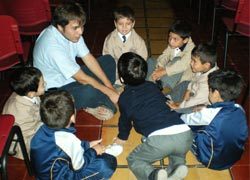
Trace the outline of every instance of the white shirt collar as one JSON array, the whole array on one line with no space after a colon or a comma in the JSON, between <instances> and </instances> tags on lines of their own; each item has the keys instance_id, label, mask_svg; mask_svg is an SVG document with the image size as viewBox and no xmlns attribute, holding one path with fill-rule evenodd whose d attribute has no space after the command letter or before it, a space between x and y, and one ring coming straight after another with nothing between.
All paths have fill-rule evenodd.
<instances>
[{"instance_id":1,"label":"white shirt collar","mask_svg":"<svg viewBox=\"0 0 250 180\"><path fill-rule=\"evenodd\" d=\"M174 49L174 57L178 55L177 54L181 51L180 48L179 49L178 47Z\"/></svg>"},{"instance_id":2,"label":"white shirt collar","mask_svg":"<svg viewBox=\"0 0 250 180\"><path fill-rule=\"evenodd\" d=\"M30 101L34 104L39 104L39 102L38 97L35 97L31 98L27 96L24 96L22 97Z\"/></svg>"},{"instance_id":3,"label":"white shirt collar","mask_svg":"<svg viewBox=\"0 0 250 180\"><path fill-rule=\"evenodd\" d=\"M129 33L125 35L126 37L126 42L127 40L130 36L131 34L131 30ZM123 36L119 31L118 34L121 40L123 41L122 35Z\"/></svg>"}]
</instances>

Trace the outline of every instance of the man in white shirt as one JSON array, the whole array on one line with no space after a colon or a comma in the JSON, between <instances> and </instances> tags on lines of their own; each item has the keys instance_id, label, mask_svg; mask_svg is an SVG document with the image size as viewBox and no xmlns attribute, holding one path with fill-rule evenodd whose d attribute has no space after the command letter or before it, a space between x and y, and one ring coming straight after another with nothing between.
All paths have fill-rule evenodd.
<instances>
[{"instance_id":1,"label":"man in white shirt","mask_svg":"<svg viewBox=\"0 0 250 180\"><path fill-rule=\"evenodd\" d=\"M68 3L58 6L55 10L51 25L46 28L40 35L37 40L35 45L33 54L34 58L34 66L41 70L47 84L47 89L56 88L67 90L74 96L76 107L77 109L84 108L96 108L101 111L100 113L110 112L115 113L116 109L115 104L118 100L119 95L114 89L112 85L115 80L115 69L116 67L114 59L110 56L103 56L96 60L87 47L82 36L86 19L85 13L80 5L76 3ZM75 59L77 57L82 59L85 65L81 67L77 63ZM102 109L99 107L105 107Z\"/></svg>"}]
</instances>

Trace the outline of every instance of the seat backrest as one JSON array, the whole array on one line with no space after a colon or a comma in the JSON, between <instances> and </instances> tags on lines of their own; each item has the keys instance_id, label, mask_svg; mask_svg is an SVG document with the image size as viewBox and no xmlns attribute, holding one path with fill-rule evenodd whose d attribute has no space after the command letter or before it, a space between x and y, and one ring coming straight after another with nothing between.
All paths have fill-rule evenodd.
<instances>
[{"instance_id":1,"label":"seat backrest","mask_svg":"<svg viewBox=\"0 0 250 180\"><path fill-rule=\"evenodd\" d=\"M236 31L237 32L246 36L250 37L250 21L249 4L250 6L249 2L250 2L249 0L239 0L239 4L237 10L235 18L235 23L237 24Z\"/></svg>"},{"instance_id":2,"label":"seat backrest","mask_svg":"<svg viewBox=\"0 0 250 180\"><path fill-rule=\"evenodd\" d=\"M0 71L2 71L8 69L13 66L19 63L20 63L18 56L19 55L23 55L23 49L20 37L18 26L16 20L12 17L4 15L0 15L0 63Z\"/></svg>"},{"instance_id":3,"label":"seat backrest","mask_svg":"<svg viewBox=\"0 0 250 180\"><path fill-rule=\"evenodd\" d=\"M50 9L49 0L1 0L4 1L4 5L7 10L7 14L13 17L17 20L20 30L20 34L29 35L37 35L50 23L51 19L51 11Z\"/></svg>"},{"instance_id":4,"label":"seat backrest","mask_svg":"<svg viewBox=\"0 0 250 180\"><path fill-rule=\"evenodd\" d=\"M10 132L14 124L15 120L13 115L6 114L4 115L0 115L0 156L2 156L2 153L4 149L6 143Z\"/></svg>"},{"instance_id":5,"label":"seat backrest","mask_svg":"<svg viewBox=\"0 0 250 180\"><path fill-rule=\"evenodd\" d=\"M238 6L238 1L240 0L222 0L221 2L221 6L224 7L224 8L232 11L236 11Z\"/></svg>"}]
</instances>

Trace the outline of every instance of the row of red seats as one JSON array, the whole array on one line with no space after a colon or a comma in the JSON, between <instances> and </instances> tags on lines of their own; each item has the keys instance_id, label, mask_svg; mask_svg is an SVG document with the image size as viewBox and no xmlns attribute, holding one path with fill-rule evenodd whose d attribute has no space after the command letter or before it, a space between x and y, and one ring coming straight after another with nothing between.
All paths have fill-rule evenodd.
<instances>
[{"instance_id":1,"label":"row of red seats","mask_svg":"<svg viewBox=\"0 0 250 180\"><path fill-rule=\"evenodd\" d=\"M0 71L6 70L18 64L25 65L32 57L32 51L34 43L36 38L45 27L49 25L51 20L51 16L50 5L48 0L10 0L1 0L0 5L0 60ZM26 38L26 41L21 41L21 36Z\"/></svg>"}]
</instances>

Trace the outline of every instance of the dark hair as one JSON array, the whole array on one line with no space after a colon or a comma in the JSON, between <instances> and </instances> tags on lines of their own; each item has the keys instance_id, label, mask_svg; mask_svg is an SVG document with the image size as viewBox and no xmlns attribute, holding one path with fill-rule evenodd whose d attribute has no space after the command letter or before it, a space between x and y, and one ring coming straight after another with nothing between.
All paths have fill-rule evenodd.
<instances>
[{"instance_id":1,"label":"dark hair","mask_svg":"<svg viewBox=\"0 0 250 180\"><path fill-rule=\"evenodd\" d=\"M75 112L74 103L73 97L66 91L60 90L61 91L56 91L48 93L41 97L40 112L41 119L48 127L57 129L64 128L68 125L71 117Z\"/></svg>"},{"instance_id":2,"label":"dark hair","mask_svg":"<svg viewBox=\"0 0 250 180\"><path fill-rule=\"evenodd\" d=\"M25 96L31 91L37 92L40 80L40 79L42 76L42 74L40 70L34 67L23 67L25 68L16 69L13 75L11 76L13 77L10 82L10 85L13 91L17 93L17 94L21 96Z\"/></svg>"},{"instance_id":3,"label":"dark hair","mask_svg":"<svg viewBox=\"0 0 250 180\"><path fill-rule=\"evenodd\" d=\"M192 52L192 56L197 57L199 57L202 64L206 63L210 63L210 67L213 68L215 66L217 58L217 55L215 46L212 45L208 43L202 43L197 46L193 48Z\"/></svg>"},{"instance_id":4,"label":"dark hair","mask_svg":"<svg viewBox=\"0 0 250 180\"><path fill-rule=\"evenodd\" d=\"M125 6L121 6L123 7L117 7L119 8L115 9L113 15L114 13L114 17L115 21L116 21L120 19L125 17L129 19L133 22L135 21L135 14L133 10L134 9L129 8L131 7Z\"/></svg>"},{"instance_id":5,"label":"dark hair","mask_svg":"<svg viewBox=\"0 0 250 180\"><path fill-rule=\"evenodd\" d=\"M185 39L185 38L189 38L191 35L192 27L191 29L190 23L189 25L186 21L182 20L176 20L171 26L169 30L169 34L171 32L177 34L182 38Z\"/></svg>"},{"instance_id":6,"label":"dark hair","mask_svg":"<svg viewBox=\"0 0 250 180\"><path fill-rule=\"evenodd\" d=\"M127 53L122 54L118 61L118 72L120 80L121 80L121 77L124 81L123 84L134 85L138 85L144 82L147 74L147 64L145 60L140 56L135 53L131 52L127 52Z\"/></svg>"},{"instance_id":7,"label":"dark hair","mask_svg":"<svg viewBox=\"0 0 250 180\"><path fill-rule=\"evenodd\" d=\"M235 71L229 70L217 70L213 72L211 72L208 76L208 83L209 87L212 91L213 93L216 89L220 94L221 98L225 101L232 101L236 100L239 96L244 85L244 82L241 76L236 73Z\"/></svg>"},{"instance_id":8,"label":"dark hair","mask_svg":"<svg viewBox=\"0 0 250 180\"><path fill-rule=\"evenodd\" d=\"M52 20L52 25L56 27L58 26L56 25L62 25L60 26L64 27L68 24L70 20L78 20L80 25L84 25L86 21L86 16L85 12L84 12L82 7L77 3L71 2L67 2L67 3L59 5L55 10L54 13Z\"/></svg>"}]
</instances>

